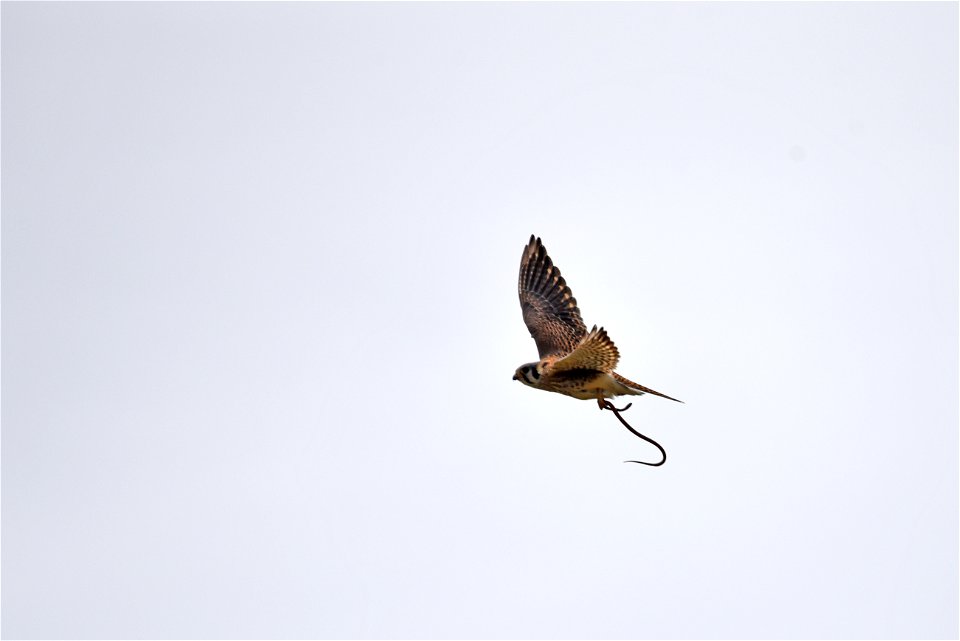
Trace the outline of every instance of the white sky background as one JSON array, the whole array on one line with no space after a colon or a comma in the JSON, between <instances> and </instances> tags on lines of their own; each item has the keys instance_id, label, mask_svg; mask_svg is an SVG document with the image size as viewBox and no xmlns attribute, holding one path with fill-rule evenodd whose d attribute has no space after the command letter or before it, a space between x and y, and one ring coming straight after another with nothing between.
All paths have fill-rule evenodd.
<instances>
[{"instance_id":1,"label":"white sky background","mask_svg":"<svg viewBox=\"0 0 960 641\"><path fill-rule=\"evenodd\" d=\"M3 242L2 620L4 637L818 637L939 638L958 636L958 15L955 3L919 4L2 4ZM534 391L510 380L515 367L537 357L517 305L516 280L521 251L531 232L541 236L578 299L586 323L604 325L622 352L620 373L687 403L642 396L625 416L669 451L662 469L621 463L657 454L591 403Z\"/></svg>"}]
</instances>

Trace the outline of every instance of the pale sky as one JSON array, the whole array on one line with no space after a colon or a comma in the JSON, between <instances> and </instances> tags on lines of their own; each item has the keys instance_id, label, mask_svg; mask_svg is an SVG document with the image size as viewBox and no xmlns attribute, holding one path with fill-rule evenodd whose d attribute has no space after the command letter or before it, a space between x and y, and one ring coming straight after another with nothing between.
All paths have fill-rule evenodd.
<instances>
[{"instance_id":1,"label":"pale sky","mask_svg":"<svg viewBox=\"0 0 960 641\"><path fill-rule=\"evenodd\" d=\"M2 635L7 638L956 638L958 631L958 10L957 3L668 4L2 3ZM669 460L659 469L621 463L657 454L594 404L534 390L510 380L515 368L538 355L522 321L516 290L520 254L531 233L540 235L580 304L585 322L604 326L621 351L620 374L686 402L642 396L624 417L667 449Z\"/></svg>"}]
</instances>

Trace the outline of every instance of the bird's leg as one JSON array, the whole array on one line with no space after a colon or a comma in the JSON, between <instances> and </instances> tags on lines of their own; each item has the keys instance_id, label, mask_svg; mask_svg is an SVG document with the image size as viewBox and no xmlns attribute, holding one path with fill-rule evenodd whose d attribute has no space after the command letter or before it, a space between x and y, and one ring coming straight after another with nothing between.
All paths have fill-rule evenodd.
<instances>
[{"instance_id":1,"label":"bird's leg","mask_svg":"<svg viewBox=\"0 0 960 641\"><path fill-rule=\"evenodd\" d=\"M611 402L607 401L603 396L603 390L597 390L597 399L598 405L600 410L608 409L621 412L629 409L632 405L632 403L628 403L624 408L618 409L613 406Z\"/></svg>"},{"instance_id":2,"label":"bird's leg","mask_svg":"<svg viewBox=\"0 0 960 641\"><path fill-rule=\"evenodd\" d=\"M629 403L623 408L615 408L611 402L606 400L603 396L603 392L598 389L597 396L597 400L600 410L609 409L615 412L621 412L625 411L631 407L633 403Z\"/></svg>"},{"instance_id":3,"label":"bird's leg","mask_svg":"<svg viewBox=\"0 0 960 641\"><path fill-rule=\"evenodd\" d=\"M643 435L630 426L622 417L620 413L630 408L633 403L628 403L624 408L618 409L609 401L598 399L598 403L601 410L606 409L612 411L621 424L632 433L638 437L652 444L660 450L662 457L662 461L655 463L651 463L631 460L624 462L629 462L652 466L660 466L664 464L666 460L666 452L657 442Z\"/></svg>"}]
</instances>

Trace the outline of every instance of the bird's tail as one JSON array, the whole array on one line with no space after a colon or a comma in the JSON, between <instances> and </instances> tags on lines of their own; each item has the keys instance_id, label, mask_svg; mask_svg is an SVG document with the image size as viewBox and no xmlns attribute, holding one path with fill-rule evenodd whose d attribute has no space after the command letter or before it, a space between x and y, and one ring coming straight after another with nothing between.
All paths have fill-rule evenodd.
<instances>
[{"instance_id":1,"label":"bird's tail","mask_svg":"<svg viewBox=\"0 0 960 641\"><path fill-rule=\"evenodd\" d=\"M640 394L647 393L662 397L671 400L683 403L679 400L633 382L614 372L612 375L616 380L628 388L635 394Z\"/></svg>"}]
</instances>

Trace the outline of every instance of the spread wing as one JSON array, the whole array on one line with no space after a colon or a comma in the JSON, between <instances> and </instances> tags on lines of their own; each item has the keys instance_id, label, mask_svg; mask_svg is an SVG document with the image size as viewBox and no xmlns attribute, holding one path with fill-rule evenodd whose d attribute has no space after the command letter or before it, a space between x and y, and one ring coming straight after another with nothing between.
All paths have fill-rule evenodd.
<instances>
[{"instance_id":1,"label":"spread wing","mask_svg":"<svg viewBox=\"0 0 960 641\"><path fill-rule=\"evenodd\" d=\"M519 275L519 295L524 321L537 345L540 358L550 355L563 355L573 351L586 333L577 303L558 268L554 266L539 238L531 237L522 257Z\"/></svg>"},{"instance_id":2,"label":"spread wing","mask_svg":"<svg viewBox=\"0 0 960 641\"><path fill-rule=\"evenodd\" d=\"M572 352L554 362L550 367L550 373L580 369L594 370L609 373L615 369L619 359L619 354L618 350L603 328L597 329L596 324L590 332L583 338Z\"/></svg>"}]
</instances>

